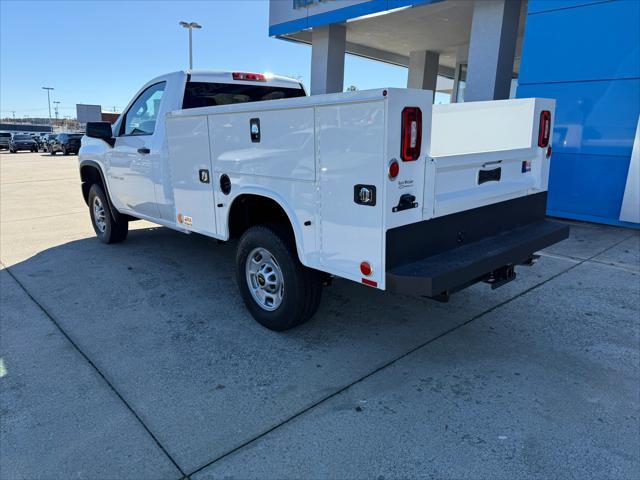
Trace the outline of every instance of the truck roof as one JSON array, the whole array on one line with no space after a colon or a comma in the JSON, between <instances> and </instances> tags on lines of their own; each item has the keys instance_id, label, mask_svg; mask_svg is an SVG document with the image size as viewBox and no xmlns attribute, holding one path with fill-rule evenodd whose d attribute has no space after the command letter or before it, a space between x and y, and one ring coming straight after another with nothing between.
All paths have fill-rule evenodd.
<instances>
[{"instance_id":1,"label":"truck roof","mask_svg":"<svg viewBox=\"0 0 640 480\"><path fill-rule=\"evenodd\" d=\"M250 80L234 80L233 73L255 73L242 70L227 71L219 70L185 70L165 74L154 79L147 83L150 84L160 81L171 75L190 75L191 81L196 82L231 83L246 84L256 85L256 81ZM267 86L274 86L299 89L304 87L299 81L288 77L266 73L254 72L265 76L265 81L260 81L259 84Z\"/></svg>"}]
</instances>

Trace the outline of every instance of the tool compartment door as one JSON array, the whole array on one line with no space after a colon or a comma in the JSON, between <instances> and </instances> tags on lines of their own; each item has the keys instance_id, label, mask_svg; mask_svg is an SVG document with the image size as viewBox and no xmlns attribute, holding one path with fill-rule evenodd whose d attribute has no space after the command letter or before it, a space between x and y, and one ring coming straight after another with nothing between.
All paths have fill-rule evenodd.
<instances>
[{"instance_id":1,"label":"tool compartment door","mask_svg":"<svg viewBox=\"0 0 640 480\"><path fill-rule=\"evenodd\" d=\"M175 220L181 227L194 232L216 236L215 208L213 188L212 167L209 144L208 120L206 115L188 116L173 116L169 115L166 122L169 157L169 163L175 210Z\"/></svg>"},{"instance_id":2,"label":"tool compartment door","mask_svg":"<svg viewBox=\"0 0 640 480\"><path fill-rule=\"evenodd\" d=\"M364 278L360 271L360 263L366 260L373 268L373 272L367 279L376 282L378 287L384 288L382 244L383 246L383 167L385 132L385 100L321 106L316 107L315 123L316 155L319 174L320 227L319 231L320 263L325 271L359 282ZM354 190L360 184L375 196L375 204L360 204L356 202Z\"/></svg>"},{"instance_id":3,"label":"tool compartment door","mask_svg":"<svg viewBox=\"0 0 640 480\"><path fill-rule=\"evenodd\" d=\"M431 190L425 192L425 198L432 198L432 202L425 202L424 219L447 215L547 190L549 161L546 155L547 149L538 147L540 115L543 110L550 110L553 120L554 104L552 100L531 98L443 105L434 105L433 110L430 150L431 164L427 170L435 178L425 183Z\"/></svg>"}]
</instances>

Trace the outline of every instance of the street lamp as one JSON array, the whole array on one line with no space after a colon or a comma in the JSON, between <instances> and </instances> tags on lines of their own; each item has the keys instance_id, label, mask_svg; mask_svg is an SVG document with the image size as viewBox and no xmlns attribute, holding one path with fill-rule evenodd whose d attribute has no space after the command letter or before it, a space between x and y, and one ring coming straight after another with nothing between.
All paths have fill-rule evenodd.
<instances>
[{"instance_id":1,"label":"street lamp","mask_svg":"<svg viewBox=\"0 0 640 480\"><path fill-rule=\"evenodd\" d=\"M198 23L194 22L190 22L180 21L179 25L189 30L189 69L191 70L193 69L192 54L192 29L198 29L203 28Z\"/></svg>"},{"instance_id":2,"label":"street lamp","mask_svg":"<svg viewBox=\"0 0 640 480\"><path fill-rule=\"evenodd\" d=\"M60 101L55 101L53 102L55 105L54 109L56 120L58 120L59 107Z\"/></svg>"},{"instance_id":3,"label":"street lamp","mask_svg":"<svg viewBox=\"0 0 640 480\"><path fill-rule=\"evenodd\" d=\"M51 106L50 95L50 91L54 90L54 88L52 87L43 87L41 88L47 90L48 103L49 119L49 124L53 131L52 125L51 112Z\"/></svg>"}]
</instances>

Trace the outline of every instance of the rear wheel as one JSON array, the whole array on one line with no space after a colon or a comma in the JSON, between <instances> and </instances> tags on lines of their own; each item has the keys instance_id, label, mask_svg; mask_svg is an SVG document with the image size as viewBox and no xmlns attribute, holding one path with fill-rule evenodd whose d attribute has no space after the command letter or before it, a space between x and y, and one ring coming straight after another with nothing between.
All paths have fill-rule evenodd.
<instances>
[{"instance_id":1,"label":"rear wheel","mask_svg":"<svg viewBox=\"0 0 640 480\"><path fill-rule=\"evenodd\" d=\"M316 312L320 302L322 285L320 273L304 266L300 263L295 250L295 241L282 229L277 226L258 225L248 229L240 239L236 257L236 276L241 295L252 316L262 325L271 330L284 331L308 321Z\"/></svg>"},{"instance_id":2,"label":"rear wheel","mask_svg":"<svg viewBox=\"0 0 640 480\"><path fill-rule=\"evenodd\" d=\"M92 225L97 236L102 242L109 244L122 242L126 239L128 232L128 222L125 216L116 213L115 218L112 213L106 195L101 186L97 184L93 184L89 192L88 200Z\"/></svg>"}]
</instances>

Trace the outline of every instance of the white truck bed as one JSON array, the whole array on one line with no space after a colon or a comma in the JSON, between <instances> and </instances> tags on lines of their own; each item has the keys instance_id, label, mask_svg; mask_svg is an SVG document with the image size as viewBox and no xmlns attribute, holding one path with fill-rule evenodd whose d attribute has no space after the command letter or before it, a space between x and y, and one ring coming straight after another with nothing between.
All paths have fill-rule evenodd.
<instances>
[{"instance_id":1,"label":"white truck bed","mask_svg":"<svg viewBox=\"0 0 640 480\"><path fill-rule=\"evenodd\" d=\"M275 200L285 211L293 227L300 261L306 266L382 289L386 288L386 269L397 266L389 264L390 249L403 249L402 245L389 245L389 232L415 224L429 225L429 221L546 192L549 166L546 149L538 146L540 112L554 110L554 101L545 99L527 99L432 106L432 91L387 88L375 90L173 111L166 118L167 141L176 217L182 220L178 227L224 240L229 238L228 215L234 201L244 195L261 195ZM422 113L422 146L419 158L413 162L400 159L402 110L406 107L419 107ZM359 205L354 198L361 184L375 190L375 204ZM415 197L411 208L397 209L404 193ZM400 168L397 178L388 178L389 163L397 160ZM231 192L223 193L220 180L224 174L230 179ZM365 278L359 269L362 262L368 262L374 271ZM260 140L252 139L251 126L258 119ZM210 172L210 184L198 180L200 171ZM428 228L419 234L426 239L430 234Z\"/></svg>"}]
</instances>

